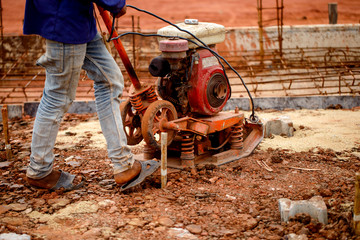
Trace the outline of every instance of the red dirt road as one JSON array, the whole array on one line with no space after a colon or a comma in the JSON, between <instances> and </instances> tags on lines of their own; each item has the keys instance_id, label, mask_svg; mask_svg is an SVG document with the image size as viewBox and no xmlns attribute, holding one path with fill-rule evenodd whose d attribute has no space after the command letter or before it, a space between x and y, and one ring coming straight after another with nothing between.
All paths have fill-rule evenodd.
<instances>
[{"instance_id":1,"label":"red dirt road","mask_svg":"<svg viewBox=\"0 0 360 240\"><path fill-rule=\"evenodd\" d=\"M190 0L176 1L157 0L151 1L144 1L128 0L127 3L152 12L166 19L176 23L186 18L196 18L204 22L212 22L221 24L227 27L246 26L256 26L258 21L257 14L257 1L253 0L244 0L240 1L236 0L211 1L203 0L194 1ZM318 24L328 24L328 6L329 0L318 0L314 1L308 0L294 0L290 1L284 1L284 25L291 25ZM22 33L22 26L25 4L25 0L2 0L4 33L7 35L17 35ZM338 23L359 23L360 17L360 1L346 0L338 1ZM122 18L120 23L125 28L131 28L131 15L140 16L140 25L141 29L158 29L166 24L147 15L136 11L132 9L128 9L128 14ZM273 8L272 10L264 10L264 20L276 18L276 12ZM263 0L263 7L276 7L276 1L274 0ZM271 21L264 24L267 25L276 25L276 21Z\"/></svg>"}]
</instances>

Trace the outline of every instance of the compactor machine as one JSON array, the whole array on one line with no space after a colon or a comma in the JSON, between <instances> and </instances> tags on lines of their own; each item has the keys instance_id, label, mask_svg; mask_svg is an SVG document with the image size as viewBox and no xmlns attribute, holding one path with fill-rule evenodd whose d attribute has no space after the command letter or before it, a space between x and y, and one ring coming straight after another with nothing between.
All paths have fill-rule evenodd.
<instances>
[{"instance_id":1,"label":"compactor machine","mask_svg":"<svg viewBox=\"0 0 360 240\"><path fill-rule=\"evenodd\" d=\"M193 19L189 19L180 24L168 26L158 30L159 48L161 54L152 60L149 66L150 74L158 79L155 84L141 84L116 33L111 30L111 21L109 15L100 8L100 12L112 37L132 83L128 99L121 103L121 115L127 139L129 145L136 145L143 141L145 142L144 153L136 158L145 159L160 158L161 148L161 132L167 132L168 166L176 168L193 168L199 164L208 164L221 165L250 155L263 138L263 124L253 115L248 119L236 108L230 111L222 111L231 95L231 86L220 57L216 51L216 45L225 40L225 28L219 24L199 22Z\"/></svg>"}]
</instances>

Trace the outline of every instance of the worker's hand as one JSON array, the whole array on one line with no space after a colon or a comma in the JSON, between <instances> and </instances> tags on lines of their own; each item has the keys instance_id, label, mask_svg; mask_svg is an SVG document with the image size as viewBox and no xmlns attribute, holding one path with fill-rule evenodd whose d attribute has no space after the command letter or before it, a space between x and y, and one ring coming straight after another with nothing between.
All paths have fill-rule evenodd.
<instances>
[{"instance_id":1,"label":"worker's hand","mask_svg":"<svg viewBox=\"0 0 360 240\"><path fill-rule=\"evenodd\" d=\"M111 14L114 18L118 18L126 14L126 9L127 11L126 6L126 4L121 10L120 12L115 15L116 14L111 13Z\"/></svg>"}]
</instances>

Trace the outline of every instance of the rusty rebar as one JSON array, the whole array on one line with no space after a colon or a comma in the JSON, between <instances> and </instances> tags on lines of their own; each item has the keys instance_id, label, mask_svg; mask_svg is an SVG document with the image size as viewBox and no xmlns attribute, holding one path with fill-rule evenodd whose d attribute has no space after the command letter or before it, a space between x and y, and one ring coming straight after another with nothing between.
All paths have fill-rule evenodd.
<instances>
[{"instance_id":1,"label":"rusty rebar","mask_svg":"<svg viewBox=\"0 0 360 240\"><path fill-rule=\"evenodd\" d=\"M3 129L5 145L6 155L8 161L11 160L12 156L11 146L10 141L9 133L8 122L8 107L5 103L2 108L1 110L2 114Z\"/></svg>"},{"instance_id":2,"label":"rusty rebar","mask_svg":"<svg viewBox=\"0 0 360 240\"><path fill-rule=\"evenodd\" d=\"M358 171L355 175L355 195L354 200L353 219L353 225L354 231L356 235L360 235L360 174Z\"/></svg>"}]
</instances>

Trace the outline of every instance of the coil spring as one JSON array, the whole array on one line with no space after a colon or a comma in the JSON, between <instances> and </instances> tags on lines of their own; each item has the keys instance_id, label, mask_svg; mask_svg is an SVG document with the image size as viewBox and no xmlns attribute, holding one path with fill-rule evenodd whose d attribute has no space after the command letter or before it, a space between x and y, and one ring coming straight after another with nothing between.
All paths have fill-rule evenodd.
<instances>
[{"instance_id":1,"label":"coil spring","mask_svg":"<svg viewBox=\"0 0 360 240\"><path fill-rule=\"evenodd\" d=\"M235 124L232 130L231 137L231 148L234 149L242 149L243 147L243 125L242 123L239 123Z\"/></svg>"},{"instance_id":2,"label":"coil spring","mask_svg":"<svg viewBox=\"0 0 360 240\"><path fill-rule=\"evenodd\" d=\"M146 93L148 102L150 103L154 102L158 99L155 91L153 86L149 88Z\"/></svg>"},{"instance_id":3,"label":"coil spring","mask_svg":"<svg viewBox=\"0 0 360 240\"><path fill-rule=\"evenodd\" d=\"M191 133L185 133L182 135L181 150L181 159L188 160L194 159L195 158L194 151L194 139Z\"/></svg>"},{"instance_id":4,"label":"coil spring","mask_svg":"<svg viewBox=\"0 0 360 240\"><path fill-rule=\"evenodd\" d=\"M130 102L132 106L135 110L139 112L144 109L143 102L142 104L141 96L139 95L134 95L136 96L131 96L130 98Z\"/></svg>"}]
</instances>

